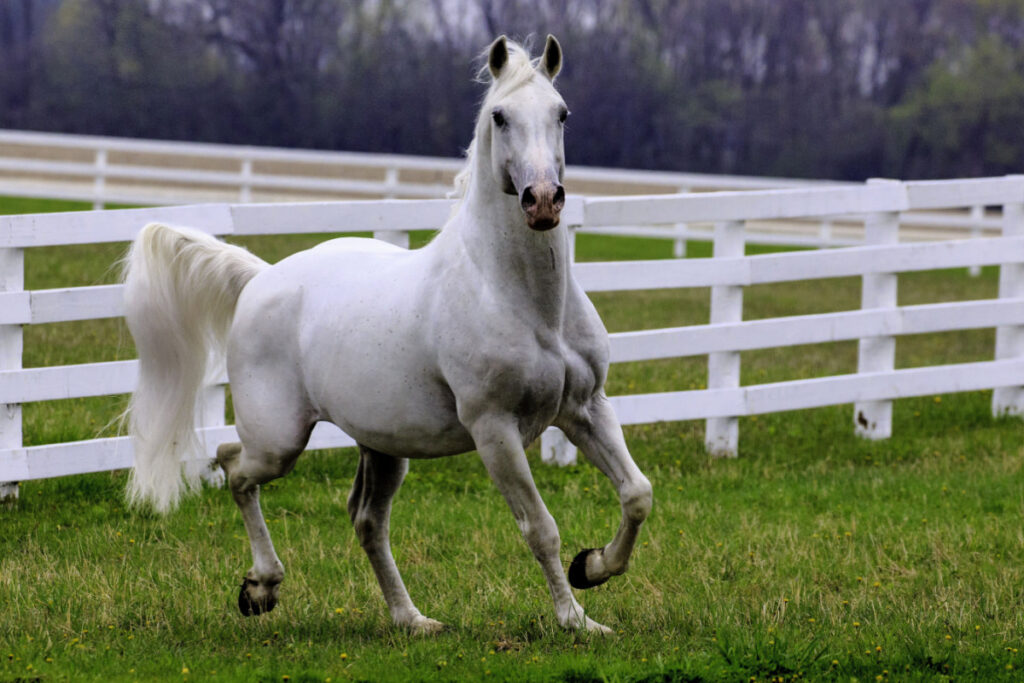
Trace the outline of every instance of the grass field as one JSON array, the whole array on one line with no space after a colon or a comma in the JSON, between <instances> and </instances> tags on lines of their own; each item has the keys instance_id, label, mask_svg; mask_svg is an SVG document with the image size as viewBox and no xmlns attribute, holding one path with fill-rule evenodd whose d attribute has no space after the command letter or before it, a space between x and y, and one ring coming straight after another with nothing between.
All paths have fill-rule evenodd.
<instances>
[{"instance_id":1,"label":"grass field","mask_svg":"<svg viewBox=\"0 0 1024 683\"><path fill-rule=\"evenodd\" d=\"M871 443L853 438L850 405L741 419L739 459L713 461L702 452L703 423L672 423L626 429L633 456L655 486L655 505L627 574L577 596L591 617L618 631L613 637L591 637L558 629L541 575L502 499L473 455L414 463L393 512L393 546L411 595L423 612L452 626L439 636L419 639L391 626L375 580L348 522L344 504L356 464L351 450L304 455L292 475L264 487L263 508L287 573L279 607L268 615L246 619L236 612L237 585L251 561L239 514L226 491L206 490L166 519L125 509L123 471L22 484L20 500L0 509L0 682L68 680L291 681L396 680L734 681L1019 680L1024 632L1024 487L1019 420L991 418L987 391L896 402L893 439ZM580 548L606 543L619 520L612 486L588 463L565 469L541 467L535 449L530 452L538 485L561 529L565 562ZM119 320L33 326L25 330L25 365L32 366L131 358L132 344ZM611 331L706 322L707 289L594 295L595 302ZM124 398L114 396L25 406L25 441L34 444L107 435ZM857 360L854 342L743 353L743 384L854 372ZM745 294L746 319L859 307L859 283L855 278L748 288ZM28 250L26 283L29 288L108 283L124 244ZM613 365L608 387L611 394L697 388L706 382L704 358ZM900 338L898 367L991 359L995 335L988 330ZM977 279L955 270L900 276L901 304L991 297L996 291L996 271L988 269ZM668 258L671 243L582 236L578 246L583 259ZM324 238L300 236L244 240L271 261ZM0 212L45 210L50 203L0 200ZM707 244L690 243L691 255L707 255Z\"/></svg>"}]
</instances>

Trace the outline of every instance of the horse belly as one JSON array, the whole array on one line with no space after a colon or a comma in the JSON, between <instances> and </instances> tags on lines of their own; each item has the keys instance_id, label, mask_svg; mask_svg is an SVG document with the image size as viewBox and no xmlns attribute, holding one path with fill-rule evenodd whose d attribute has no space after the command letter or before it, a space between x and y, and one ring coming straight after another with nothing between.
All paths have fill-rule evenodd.
<instances>
[{"instance_id":1,"label":"horse belly","mask_svg":"<svg viewBox=\"0 0 1024 683\"><path fill-rule=\"evenodd\" d=\"M458 419L454 395L437 374L430 353L414 323L416 317L393 309L386 325L380 324L379 310L372 311L356 302L347 307L341 317L304 345L304 366L309 393L323 418L334 423L360 443L396 457L438 457L473 450L472 440ZM387 307L387 302L378 300L372 308Z\"/></svg>"},{"instance_id":2,"label":"horse belly","mask_svg":"<svg viewBox=\"0 0 1024 683\"><path fill-rule=\"evenodd\" d=\"M428 458L452 455L473 450L472 438L459 421L451 394L442 387L431 387L408 375L394 374L387 368L381 367L378 372L366 372L356 369L339 377L337 389L328 393L321 408L327 419L337 425L358 442L371 448L397 457Z\"/></svg>"}]
</instances>

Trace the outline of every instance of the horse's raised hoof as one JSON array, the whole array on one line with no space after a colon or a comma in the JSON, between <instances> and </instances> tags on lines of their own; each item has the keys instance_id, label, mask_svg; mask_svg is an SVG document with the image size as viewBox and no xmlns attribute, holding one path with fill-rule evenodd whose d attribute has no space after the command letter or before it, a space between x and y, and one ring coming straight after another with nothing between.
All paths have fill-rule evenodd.
<instances>
[{"instance_id":1,"label":"horse's raised hoof","mask_svg":"<svg viewBox=\"0 0 1024 683\"><path fill-rule=\"evenodd\" d=\"M602 549L594 548L582 550L575 556L570 565L568 572L568 579L571 586L577 589L588 589L603 584L608 580L609 576L596 580L592 580L588 578L586 568L588 556L592 553L598 552Z\"/></svg>"},{"instance_id":2,"label":"horse's raised hoof","mask_svg":"<svg viewBox=\"0 0 1024 683\"><path fill-rule=\"evenodd\" d=\"M276 606L277 600L273 591L266 591L262 597L255 598L249 593L250 588L259 588L259 583L253 579L245 578L241 585L238 600L238 608L242 615L248 617L262 614L270 611Z\"/></svg>"}]
</instances>

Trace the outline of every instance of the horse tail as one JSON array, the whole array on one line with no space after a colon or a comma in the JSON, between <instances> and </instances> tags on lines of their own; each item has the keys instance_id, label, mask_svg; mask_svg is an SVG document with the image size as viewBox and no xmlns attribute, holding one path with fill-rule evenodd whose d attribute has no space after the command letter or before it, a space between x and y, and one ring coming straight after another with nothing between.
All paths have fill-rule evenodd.
<instances>
[{"instance_id":1,"label":"horse tail","mask_svg":"<svg viewBox=\"0 0 1024 683\"><path fill-rule=\"evenodd\" d=\"M211 379L207 371L223 368L224 351L237 300L244 286L269 264L242 248L230 245L198 231L152 223L142 229L125 258L123 271L125 318L136 345L139 361L138 384L128 406L128 424L134 447L134 467L128 480L127 499L133 505L148 503L161 514L174 508L184 492L198 490L203 464L203 448L195 433L197 402L201 400L200 388Z\"/></svg>"}]
</instances>

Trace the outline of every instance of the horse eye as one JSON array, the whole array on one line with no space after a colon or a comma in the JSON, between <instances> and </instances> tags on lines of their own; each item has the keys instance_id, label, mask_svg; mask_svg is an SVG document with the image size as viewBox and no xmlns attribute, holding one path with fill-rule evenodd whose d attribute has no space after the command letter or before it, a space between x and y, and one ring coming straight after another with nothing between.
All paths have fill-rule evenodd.
<instances>
[{"instance_id":1,"label":"horse eye","mask_svg":"<svg viewBox=\"0 0 1024 683\"><path fill-rule=\"evenodd\" d=\"M504 128L507 122L503 114L500 110L494 110L492 113L492 118L495 124L499 127Z\"/></svg>"},{"instance_id":2,"label":"horse eye","mask_svg":"<svg viewBox=\"0 0 1024 683\"><path fill-rule=\"evenodd\" d=\"M564 124L566 121L570 111L564 108L560 110L558 119L560 123Z\"/></svg>"}]
</instances>

